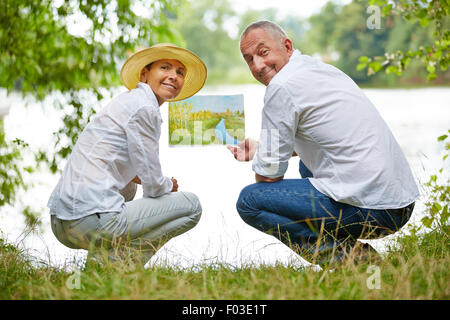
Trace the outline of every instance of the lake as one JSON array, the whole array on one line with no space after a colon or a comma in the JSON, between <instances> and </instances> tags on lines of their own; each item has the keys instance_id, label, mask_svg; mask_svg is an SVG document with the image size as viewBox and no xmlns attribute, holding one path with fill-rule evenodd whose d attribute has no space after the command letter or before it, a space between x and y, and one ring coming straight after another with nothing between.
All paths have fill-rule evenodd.
<instances>
[{"instance_id":1,"label":"lake","mask_svg":"<svg viewBox=\"0 0 450 320\"><path fill-rule=\"evenodd\" d=\"M190 266L200 264L222 263L237 266L248 264L272 264L276 263L302 265L307 263L276 239L254 229L243 222L235 209L235 204L241 189L255 180L250 163L240 163L235 160L225 146L185 147L169 148L168 143L168 116L167 103L160 108L164 120L160 145L160 155L163 173L178 180L179 190L194 192L200 199L203 211L199 224L188 232L171 240L150 260L150 264L168 264L180 266ZM443 163L444 145L437 142L437 137L446 133L450 126L450 88L426 88L422 89L364 89L365 93L374 104L391 129L403 150L412 169L421 192L421 197L417 202L410 224L418 223L423 215L427 190L422 185L445 164L444 179L448 179L449 159ZM46 205L49 196L59 178L44 171L26 178L29 182L37 183L34 187L19 195L16 207L2 207L0 214L0 227L5 238L14 243L20 243L34 255L58 266L85 258L86 251L69 249L58 242L51 232L49 215ZM6 135L10 139L19 138L29 143L32 148L52 145L52 132L58 130L63 112L53 110L48 99L43 105L30 102L28 108L20 98L13 96L11 110L5 118ZM198 94L225 95L244 94L246 136L258 139L265 86L260 85L205 87ZM23 240L23 219L19 212L26 204L42 213L43 229L41 234L30 235ZM291 160L285 178L298 178L298 157ZM394 235L383 239L367 241L382 253ZM114 93L125 91L121 88L115 88ZM137 198L143 194L139 188Z\"/></svg>"}]
</instances>

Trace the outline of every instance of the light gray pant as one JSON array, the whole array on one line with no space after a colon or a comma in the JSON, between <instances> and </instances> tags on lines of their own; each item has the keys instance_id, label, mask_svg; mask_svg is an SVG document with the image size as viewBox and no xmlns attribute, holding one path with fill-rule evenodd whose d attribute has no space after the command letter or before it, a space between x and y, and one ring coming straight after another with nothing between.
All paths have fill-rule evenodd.
<instances>
[{"instance_id":1,"label":"light gray pant","mask_svg":"<svg viewBox=\"0 0 450 320\"><path fill-rule=\"evenodd\" d=\"M51 217L51 224L53 232L58 240L68 247L75 249L85 249L90 251L88 256L93 256L99 247L108 248L110 259L114 260L113 256L117 256L118 250L131 249L139 254L139 261L145 264L156 251L170 239L191 229L198 223L202 210L199 200L192 192L173 192L157 198L146 198L125 202L125 208L120 212L94 214L75 220L62 220L53 215ZM135 183L131 183L121 192L126 201L133 198L136 191Z\"/></svg>"}]
</instances>

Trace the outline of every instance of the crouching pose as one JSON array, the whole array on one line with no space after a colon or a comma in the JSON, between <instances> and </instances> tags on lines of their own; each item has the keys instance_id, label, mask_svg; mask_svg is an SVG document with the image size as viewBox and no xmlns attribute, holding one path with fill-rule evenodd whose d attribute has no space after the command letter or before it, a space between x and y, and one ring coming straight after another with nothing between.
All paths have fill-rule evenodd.
<instances>
[{"instance_id":1,"label":"crouching pose","mask_svg":"<svg viewBox=\"0 0 450 320\"><path fill-rule=\"evenodd\" d=\"M275 236L310 261L323 265L376 257L376 251L366 243L361 243L358 239L378 238L396 232L409 220L419 193L407 160L389 128L376 109L358 86L350 78L337 68L314 59L295 50L291 41L279 26L269 21L258 21L248 26L242 35L240 42L241 53L254 77L266 86L262 116L261 134L259 142L247 139L239 144L239 148L229 147L238 161L253 161L256 182L242 190L236 205L240 215L246 223L261 231ZM291 156L300 156L299 167L301 178L283 179Z\"/></svg>"},{"instance_id":2,"label":"crouching pose","mask_svg":"<svg viewBox=\"0 0 450 320\"><path fill-rule=\"evenodd\" d=\"M95 256L99 248L106 248L110 260L122 257L124 252L134 252L139 262L145 264L156 251L168 240L193 228L199 221L202 209L198 197L192 193L179 191L177 180L163 175L159 158L159 142L162 121L159 107L166 101L175 101L185 99L193 95L202 88L206 78L206 66L195 54L171 44L159 44L137 52L126 61L121 70L121 79L129 90L113 99L86 127L80 136L58 183L50 197L48 204L50 209L52 230L58 240L68 248L89 250L88 258ZM142 184L143 199L133 200L137 188L136 183Z\"/></svg>"}]
</instances>

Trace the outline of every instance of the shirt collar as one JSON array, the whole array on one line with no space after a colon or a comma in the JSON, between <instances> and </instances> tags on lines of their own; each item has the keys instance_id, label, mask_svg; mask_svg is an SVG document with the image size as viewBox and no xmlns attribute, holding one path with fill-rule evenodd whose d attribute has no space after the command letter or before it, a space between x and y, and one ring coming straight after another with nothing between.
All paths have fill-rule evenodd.
<instances>
[{"instance_id":1,"label":"shirt collar","mask_svg":"<svg viewBox=\"0 0 450 320\"><path fill-rule=\"evenodd\" d=\"M145 93L148 99L158 107L159 107L159 104L157 99L154 93L151 88L147 83L140 82L137 84L137 88L142 89Z\"/></svg>"},{"instance_id":2,"label":"shirt collar","mask_svg":"<svg viewBox=\"0 0 450 320\"><path fill-rule=\"evenodd\" d=\"M292 54L289 59L288 63L278 72L275 75L271 80L269 84L273 82L273 80L278 78L283 76L281 75L285 73L286 73L288 68L286 67L290 64L301 57L301 53L299 50L295 49L294 50Z\"/></svg>"},{"instance_id":3,"label":"shirt collar","mask_svg":"<svg viewBox=\"0 0 450 320\"><path fill-rule=\"evenodd\" d=\"M290 59L293 58L295 59L296 58L301 56L301 52L299 50L295 49L294 50L290 58Z\"/></svg>"}]
</instances>

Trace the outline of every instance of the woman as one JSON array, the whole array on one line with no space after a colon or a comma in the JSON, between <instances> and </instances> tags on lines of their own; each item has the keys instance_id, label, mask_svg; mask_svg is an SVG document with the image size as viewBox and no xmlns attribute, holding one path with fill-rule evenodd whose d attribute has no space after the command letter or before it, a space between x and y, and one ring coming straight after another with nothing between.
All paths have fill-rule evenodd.
<instances>
[{"instance_id":1,"label":"woman","mask_svg":"<svg viewBox=\"0 0 450 320\"><path fill-rule=\"evenodd\" d=\"M49 200L52 230L59 241L70 248L89 250L88 257L96 258L100 248L107 248L109 259L116 260L132 249L136 249L132 255L144 264L168 240L193 228L199 220L201 213L201 204L193 193L178 191L177 180L163 176L159 159L159 141L162 123L159 107L166 101L183 100L193 95L203 87L207 72L204 64L195 54L171 44L159 44L135 53L124 64L121 71L121 80L130 91L121 94L112 100L85 128L78 140L60 179ZM141 183L144 198L132 201L136 191L136 183Z\"/></svg>"}]
</instances>

